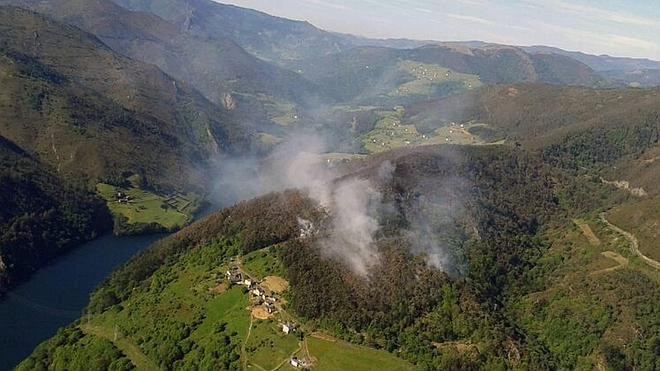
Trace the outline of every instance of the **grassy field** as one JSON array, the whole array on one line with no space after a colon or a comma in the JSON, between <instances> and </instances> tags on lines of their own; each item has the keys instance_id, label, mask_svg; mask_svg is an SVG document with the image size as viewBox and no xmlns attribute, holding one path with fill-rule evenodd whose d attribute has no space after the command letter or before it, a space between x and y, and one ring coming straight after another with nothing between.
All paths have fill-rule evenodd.
<instances>
[{"instance_id":1,"label":"grassy field","mask_svg":"<svg viewBox=\"0 0 660 371\"><path fill-rule=\"evenodd\" d=\"M230 331L236 331L242 339L246 336L250 320L249 313L246 309L248 305L247 297L240 288L235 287L222 294L213 298L204 305L205 309L206 318L191 336L195 339L203 340L205 336L209 335L212 332L214 324L225 321Z\"/></svg>"},{"instance_id":2,"label":"grassy field","mask_svg":"<svg viewBox=\"0 0 660 371\"><path fill-rule=\"evenodd\" d=\"M616 208L608 213L608 219L619 227L633 234L639 241L639 249L645 255L653 259L660 261L660 195L652 198L647 198L630 203Z\"/></svg>"},{"instance_id":3,"label":"grassy field","mask_svg":"<svg viewBox=\"0 0 660 371\"><path fill-rule=\"evenodd\" d=\"M285 127L293 125L297 123L299 119L296 107L289 102L260 94L255 97L263 103L267 115L273 123Z\"/></svg>"},{"instance_id":4,"label":"grassy field","mask_svg":"<svg viewBox=\"0 0 660 371\"><path fill-rule=\"evenodd\" d=\"M276 323L272 321L255 321L252 328L251 334L246 344L246 348L249 359L249 364L255 364L267 369L271 369L283 362L287 363L293 353L299 349L299 341L295 334L284 334Z\"/></svg>"},{"instance_id":5,"label":"grassy field","mask_svg":"<svg viewBox=\"0 0 660 371\"><path fill-rule=\"evenodd\" d=\"M469 144L474 145L485 144L480 139L468 132L471 125L477 125L472 123L462 124L457 124L446 126L436 129L433 133L425 134L419 133L414 125L402 123L402 118L404 114L403 108L395 111L386 112L381 120L379 120L374 129L362 137L362 143L365 150L370 153L378 153L401 147L437 144L445 143L450 144Z\"/></svg>"},{"instance_id":6,"label":"grassy field","mask_svg":"<svg viewBox=\"0 0 660 371\"><path fill-rule=\"evenodd\" d=\"M346 370L362 371L403 370L412 370L415 368L408 363L387 352L350 344L339 340L320 338L312 336L307 338L307 346L310 356L315 360L313 370L325 371Z\"/></svg>"},{"instance_id":7,"label":"grassy field","mask_svg":"<svg viewBox=\"0 0 660 371\"><path fill-rule=\"evenodd\" d=\"M108 184L100 183L96 186L97 193L105 199L111 212L116 216L120 215L126 218L130 225L155 223L161 226L165 229L170 230L181 228L191 221L193 214L199 206L199 197L193 194L182 194L178 193L167 196L158 195L135 187L123 188L116 187ZM117 193L121 192L131 197L130 202L119 203L117 199Z\"/></svg>"},{"instance_id":8,"label":"grassy field","mask_svg":"<svg viewBox=\"0 0 660 371\"><path fill-rule=\"evenodd\" d=\"M276 246L274 246L269 248L258 250L246 255L242 259L242 263L245 269L255 278L260 280L268 276L274 275L275 276L284 276L284 268L280 260L277 256Z\"/></svg>"}]
</instances>

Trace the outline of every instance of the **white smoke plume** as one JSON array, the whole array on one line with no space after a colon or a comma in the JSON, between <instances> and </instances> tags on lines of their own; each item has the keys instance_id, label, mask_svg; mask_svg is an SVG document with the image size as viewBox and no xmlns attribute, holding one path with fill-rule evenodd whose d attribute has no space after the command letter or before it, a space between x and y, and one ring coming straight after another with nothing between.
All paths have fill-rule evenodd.
<instances>
[{"instance_id":1,"label":"white smoke plume","mask_svg":"<svg viewBox=\"0 0 660 371\"><path fill-rule=\"evenodd\" d=\"M224 159L219 161L218 183L214 192L216 200L225 206L237 201L254 197L265 193L294 188L303 190L326 210L330 217L330 232L318 243L323 253L348 265L355 274L366 275L369 269L378 263L379 255L374 243L374 237L379 229L378 220L378 211L382 198L380 192L366 179L351 178L339 179L339 174L323 160L322 155L326 150L326 145L323 139L314 135L305 135L292 138L277 147L269 157L260 161L254 158ZM379 171L379 177L390 177L393 167L388 161Z\"/></svg>"}]
</instances>

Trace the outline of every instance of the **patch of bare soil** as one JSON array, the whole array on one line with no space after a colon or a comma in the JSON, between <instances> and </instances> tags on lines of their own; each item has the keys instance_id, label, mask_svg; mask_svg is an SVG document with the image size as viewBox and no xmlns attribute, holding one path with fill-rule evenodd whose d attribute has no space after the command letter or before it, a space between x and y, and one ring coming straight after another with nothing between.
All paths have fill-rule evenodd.
<instances>
[{"instance_id":1,"label":"patch of bare soil","mask_svg":"<svg viewBox=\"0 0 660 371\"><path fill-rule=\"evenodd\" d=\"M615 252L611 251L605 251L600 254L610 259L614 260L619 264L615 266L596 271L590 273L590 275L596 275L611 272L616 270L621 269L627 266L629 262L628 259Z\"/></svg>"},{"instance_id":2,"label":"patch of bare soil","mask_svg":"<svg viewBox=\"0 0 660 371\"><path fill-rule=\"evenodd\" d=\"M261 320L267 320L271 318L272 316L264 307L260 306L257 306L252 308L251 313L254 318Z\"/></svg>"},{"instance_id":3,"label":"patch of bare soil","mask_svg":"<svg viewBox=\"0 0 660 371\"><path fill-rule=\"evenodd\" d=\"M289 284L287 280L277 276L266 276L261 285L265 289L275 293L281 293L285 291L289 288Z\"/></svg>"},{"instance_id":4,"label":"patch of bare soil","mask_svg":"<svg viewBox=\"0 0 660 371\"><path fill-rule=\"evenodd\" d=\"M211 289L212 292L216 294L221 294L225 292L228 288L228 284L226 282L222 282L215 287Z\"/></svg>"},{"instance_id":5,"label":"patch of bare soil","mask_svg":"<svg viewBox=\"0 0 660 371\"><path fill-rule=\"evenodd\" d=\"M575 220L574 223L579 227L583 234L588 240L591 245L594 246L598 246L602 243L599 239L588 224L580 221Z\"/></svg>"},{"instance_id":6,"label":"patch of bare soil","mask_svg":"<svg viewBox=\"0 0 660 371\"><path fill-rule=\"evenodd\" d=\"M326 334L319 332L314 332L310 335L313 337L323 340L331 342L336 342L336 339Z\"/></svg>"}]
</instances>

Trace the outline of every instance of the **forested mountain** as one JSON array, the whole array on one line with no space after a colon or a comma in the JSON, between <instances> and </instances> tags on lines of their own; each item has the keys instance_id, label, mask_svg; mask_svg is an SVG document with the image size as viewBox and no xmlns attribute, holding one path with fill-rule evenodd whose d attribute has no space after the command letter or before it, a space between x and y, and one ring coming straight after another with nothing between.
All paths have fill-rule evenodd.
<instances>
[{"instance_id":1,"label":"forested mountain","mask_svg":"<svg viewBox=\"0 0 660 371\"><path fill-rule=\"evenodd\" d=\"M119 226L122 231L181 230L154 244L111 275L93 294L83 316L35 349L17 369L293 369L297 364L312 369L510 369L654 369L659 367L657 206L660 193L660 91L656 79L656 61L595 56L545 47L519 47L480 42L447 42L372 39L323 31L311 25L209 0L0 0L0 199L0 291L8 289L42 265L83 242ZM224 201L250 197L190 225L195 209L212 190ZM168 213L173 220L153 222Z\"/></svg>"},{"instance_id":2,"label":"forested mountain","mask_svg":"<svg viewBox=\"0 0 660 371\"><path fill-rule=\"evenodd\" d=\"M5 72L4 105L3 135L57 168L91 180L127 171L146 174L152 183L178 187L204 183L200 166L213 154L243 150L250 145L250 126L241 126L223 109L211 103L184 83L178 82L154 66L128 59L115 53L95 37L76 28L53 21L30 11L3 6L0 10L1 43ZM189 178L183 179L179 176L185 168L190 170ZM42 121L42 125L33 125L31 120Z\"/></svg>"},{"instance_id":3,"label":"forested mountain","mask_svg":"<svg viewBox=\"0 0 660 371\"><path fill-rule=\"evenodd\" d=\"M20 0L6 0L2 2L29 7L38 12L76 26L96 36L116 52L133 59L156 65L166 73L181 81L188 83L217 105L228 105L227 96L240 94L251 106L279 100L303 105L321 100L321 95L317 88L293 72L273 66L254 57L246 52L232 40L218 33L212 37L199 36L150 13L130 11L117 5L110 0L81 1L73 0L40 1Z\"/></svg>"},{"instance_id":4,"label":"forested mountain","mask_svg":"<svg viewBox=\"0 0 660 371\"><path fill-rule=\"evenodd\" d=\"M1 286L4 290L56 256L81 243L97 236L112 226L106 206L89 191L98 183L139 175L144 186L154 190L188 190L204 193L209 178L206 172L209 161L218 154L251 151L251 125L239 126L229 112L211 103L196 91L169 76L154 66L128 59L114 52L97 38L74 27L59 23L27 10L11 7L0 7L0 80L3 88L0 92L0 135L21 150L20 161L13 168L7 154L4 158L7 173L0 183L3 188L2 210L8 213L3 225L2 257L4 261Z\"/></svg>"},{"instance_id":5,"label":"forested mountain","mask_svg":"<svg viewBox=\"0 0 660 371\"><path fill-rule=\"evenodd\" d=\"M402 150L352 163L338 185L355 177L375 181L389 207L382 216L383 229L375 241L380 259L366 277L351 271L350 266L330 257L322 242L331 227L326 214L301 193L274 194L219 212L152 247L116 273L93 295L88 316L40 346L18 369L27 369L60 363L73 348L76 360L91 359L97 350L78 347L97 338L93 334L114 323L123 338L135 340L146 357L162 368L207 367L232 369L257 363L285 344L286 337L268 334L268 320L250 320L252 333L258 339L251 342L243 307L240 289L214 288L224 278L217 278L238 261L244 271L256 268L263 276L277 274L287 278L291 286L284 309L289 322L293 316L304 329L299 338L311 348L299 357L314 357L314 341L324 332L352 342L390 351L424 369L524 368L543 369L628 365L644 368L654 366L653 340L633 340L634 334L624 335L630 345L624 348L608 333L626 325L642 329L644 339L657 339L657 331L646 325L658 311L647 311L657 298L632 289L626 299L635 302L628 308L614 303L597 301L580 286L574 305L562 299L562 287L552 283L560 267L551 259L570 218L580 210L564 208L562 200L575 196L575 189L588 185L608 194L599 184L560 175L527 152L503 147L479 148L442 146ZM420 214L426 213L432 226L420 241L437 238L455 269L443 272L427 264L428 255L413 248L421 236L411 234ZM307 238L299 233L301 218L310 221L318 230ZM535 303L532 298L542 294L547 284L560 295ZM442 208L466 200L464 212L447 214ZM625 279L639 279L647 289L653 285L644 274L628 272ZM595 193L583 205L590 207L607 202ZM382 177L383 163L394 168L391 178ZM105 364L123 361L117 356L104 356ZM618 283L614 290L630 290L628 281ZM223 357L212 356L222 343ZM322 366L325 359L320 353L316 361ZM539 335L549 321L550 331ZM232 301L237 309L215 309L228 307Z\"/></svg>"},{"instance_id":6,"label":"forested mountain","mask_svg":"<svg viewBox=\"0 0 660 371\"><path fill-rule=\"evenodd\" d=\"M605 55L596 56L580 52L571 52L556 48L544 46L531 46L523 48L528 52L536 54L556 54L568 56L585 64L595 70L600 72L617 70L626 71L631 71L647 69L660 69L660 62L641 58L635 58L613 57Z\"/></svg>"},{"instance_id":7,"label":"forested mountain","mask_svg":"<svg viewBox=\"0 0 660 371\"><path fill-rule=\"evenodd\" d=\"M412 62L423 64L419 67L430 71L422 77L432 80L438 80L438 84L446 87L438 91L439 95L445 95L467 88L477 87L476 84L457 84L451 75L456 73L477 76L480 83L487 84L533 82L563 85L573 85L596 86L604 83L603 79L597 75L589 67L569 58L557 55L529 55L514 47L496 47L485 49L470 49L429 45L414 49L404 50L381 47L357 47L343 52L304 61L296 67L305 77L321 86L325 86L338 99L346 101L384 95L415 79L415 72L401 68L401 63Z\"/></svg>"},{"instance_id":8,"label":"forested mountain","mask_svg":"<svg viewBox=\"0 0 660 371\"><path fill-rule=\"evenodd\" d=\"M10 286L24 278L45 263L82 242L92 239L105 232L111 227L111 219L103 202L83 187L63 183L56 175L54 169L43 164L12 142L0 135L0 215L0 291L0 295Z\"/></svg>"},{"instance_id":9,"label":"forested mountain","mask_svg":"<svg viewBox=\"0 0 660 371\"><path fill-rule=\"evenodd\" d=\"M567 87L532 84L520 84L518 85L492 86L439 100L426 102L408 107L409 120L414 122L422 129L428 130L448 122L462 122L474 120L488 124L490 128L496 132L490 134L495 137L499 136L537 148L553 144L569 135L588 130L621 127L630 128L649 119L655 124L660 102L660 89L649 89L597 90L579 87Z\"/></svg>"},{"instance_id":10,"label":"forested mountain","mask_svg":"<svg viewBox=\"0 0 660 371\"><path fill-rule=\"evenodd\" d=\"M605 178L624 180L653 194L660 191L657 184L656 158L660 145L660 91L656 89L595 90L586 88L549 86L524 84L520 85L486 87L482 89L436 101L431 101L410 106L407 110L407 120L414 122L420 131L427 132L451 122L473 122L486 124L469 129L475 134L492 141L503 140L542 152L545 160L566 169L598 169Z\"/></svg>"},{"instance_id":11,"label":"forested mountain","mask_svg":"<svg viewBox=\"0 0 660 371\"><path fill-rule=\"evenodd\" d=\"M234 40L246 50L263 59L285 66L295 61L336 52L344 49L344 44L341 37L319 29L308 23L275 17L257 11L219 3L209 0L112 0L128 9L150 12L172 22L179 27L207 38L228 37Z\"/></svg>"},{"instance_id":12,"label":"forested mountain","mask_svg":"<svg viewBox=\"0 0 660 371\"><path fill-rule=\"evenodd\" d=\"M658 86L654 78L629 74L635 71L645 71L646 76L651 76L660 66L658 62L642 59L599 56L542 46L520 47L481 42L451 42L404 40L379 40L326 32L307 23L275 17L256 11L206 0L175 2L167 0L116 0L117 3L130 9L151 12L199 35L212 38L222 35L233 39L247 51L259 57L296 71L306 61L322 59L328 56L332 60L337 58L333 54L349 52L356 47L382 47L396 49L421 49L422 54L432 54L433 60L427 62L454 69L456 62L464 68L458 72L479 74L487 82L529 82L536 81L557 84L600 86L607 84L622 85L639 83L643 86ZM497 63L496 58L503 58L502 63ZM466 62L471 68L465 70ZM448 65L441 63L450 61Z\"/></svg>"}]
</instances>

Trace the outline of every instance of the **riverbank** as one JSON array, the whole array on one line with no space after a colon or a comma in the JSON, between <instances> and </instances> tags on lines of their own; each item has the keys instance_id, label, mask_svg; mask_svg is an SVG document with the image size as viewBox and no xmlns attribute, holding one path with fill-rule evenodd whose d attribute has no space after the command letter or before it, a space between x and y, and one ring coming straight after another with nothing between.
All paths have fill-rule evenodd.
<instances>
[{"instance_id":1,"label":"riverbank","mask_svg":"<svg viewBox=\"0 0 660 371\"><path fill-rule=\"evenodd\" d=\"M79 317L88 302L90 293L115 269L162 237L166 234L119 237L107 234L74 249L33 274L29 279L6 293L6 297L0 304L0 370L9 370L30 354L37 345L52 336L59 328L68 324Z\"/></svg>"}]
</instances>

